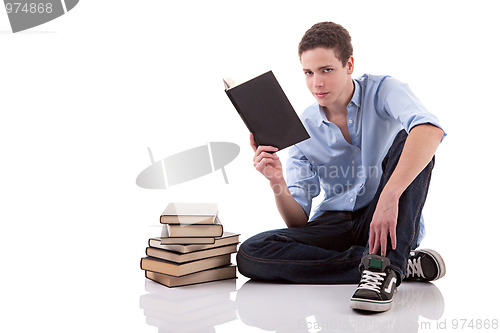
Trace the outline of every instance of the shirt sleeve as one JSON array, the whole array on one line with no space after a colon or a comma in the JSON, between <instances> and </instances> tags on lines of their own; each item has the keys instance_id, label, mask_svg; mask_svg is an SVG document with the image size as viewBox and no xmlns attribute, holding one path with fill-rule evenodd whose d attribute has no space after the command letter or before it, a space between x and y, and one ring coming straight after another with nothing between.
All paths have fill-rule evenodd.
<instances>
[{"instance_id":1,"label":"shirt sleeve","mask_svg":"<svg viewBox=\"0 0 500 333\"><path fill-rule=\"evenodd\" d=\"M426 108L410 89L408 85L392 79L390 83L386 85L388 89L383 100L383 108L389 116L399 121L403 126L408 134L413 127L422 124L429 123L443 130L444 133L443 138L447 135L435 115L429 112Z\"/></svg>"},{"instance_id":2,"label":"shirt sleeve","mask_svg":"<svg viewBox=\"0 0 500 333\"><path fill-rule=\"evenodd\" d=\"M313 166L296 145L289 147L289 157L287 161L286 175L288 188L293 197L301 206L308 217L311 211L312 199L320 194L321 190L318 176L316 171Z\"/></svg>"}]
</instances>

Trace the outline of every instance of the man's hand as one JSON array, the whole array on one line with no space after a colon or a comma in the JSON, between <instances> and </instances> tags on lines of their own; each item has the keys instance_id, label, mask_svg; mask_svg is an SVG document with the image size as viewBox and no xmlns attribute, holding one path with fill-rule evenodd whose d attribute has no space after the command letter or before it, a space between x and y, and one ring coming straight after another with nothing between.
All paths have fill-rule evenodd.
<instances>
[{"instance_id":1,"label":"man's hand","mask_svg":"<svg viewBox=\"0 0 500 333\"><path fill-rule=\"evenodd\" d=\"M276 153L269 153L278 151L278 148L270 146L257 146L254 139L253 134L250 134L250 143L255 153L253 160L255 168L268 179L275 196L277 207L284 221L288 227L301 227L306 225L308 221L308 217L298 202L292 196L283 177L282 166L278 156Z\"/></svg>"},{"instance_id":2,"label":"man's hand","mask_svg":"<svg viewBox=\"0 0 500 333\"><path fill-rule=\"evenodd\" d=\"M369 246L369 254L378 254L379 250L381 256L385 256L388 242L388 234L390 237L391 245L393 250L396 249L397 240L396 235L396 229L398 214L398 209L399 197L394 195L386 194L383 190L380 196L370 225Z\"/></svg>"},{"instance_id":3,"label":"man's hand","mask_svg":"<svg viewBox=\"0 0 500 333\"><path fill-rule=\"evenodd\" d=\"M254 167L268 179L272 185L281 183L283 179L282 165L277 154L275 153L269 153L278 151L278 148L270 146L257 146L255 142L254 137L252 133L250 133L250 143L255 153L253 160L254 164Z\"/></svg>"},{"instance_id":4,"label":"man's hand","mask_svg":"<svg viewBox=\"0 0 500 333\"><path fill-rule=\"evenodd\" d=\"M396 249L396 228L398 213L398 208L399 198L406 189L431 160L444 134L443 130L431 124L422 124L416 126L411 129L396 167L390 178L384 188L380 196L370 225L369 248L369 252L376 254L380 251L382 256L386 255L388 236L389 234L391 241L392 249Z\"/></svg>"}]
</instances>

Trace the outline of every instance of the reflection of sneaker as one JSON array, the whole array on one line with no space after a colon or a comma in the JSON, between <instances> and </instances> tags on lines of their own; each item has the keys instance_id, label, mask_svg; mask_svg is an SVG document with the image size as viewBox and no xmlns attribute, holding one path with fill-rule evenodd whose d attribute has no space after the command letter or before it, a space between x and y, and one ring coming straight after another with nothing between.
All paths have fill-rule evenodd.
<instances>
[{"instance_id":1,"label":"reflection of sneaker","mask_svg":"<svg viewBox=\"0 0 500 333\"><path fill-rule=\"evenodd\" d=\"M408 265L405 280L408 281L423 281L423 282L436 280L444 276L446 272L446 268L442 257L435 251L427 249L411 251L408 261Z\"/></svg>"},{"instance_id":2,"label":"reflection of sneaker","mask_svg":"<svg viewBox=\"0 0 500 333\"><path fill-rule=\"evenodd\" d=\"M420 316L433 320L437 320L441 318L444 312L445 306L445 301L438 287L432 283L403 283L398 288L398 294L394 301L394 305L399 311L397 315L400 313L414 313Z\"/></svg>"},{"instance_id":3,"label":"reflection of sneaker","mask_svg":"<svg viewBox=\"0 0 500 333\"><path fill-rule=\"evenodd\" d=\"M350 306L354 309L380 312L390 310L396 289L397 279L396 274L390 266L390 260L387 258L371 254L363 256L362 263L363 270L361 280L351 300Z\"/></svg>"}]
</instances>

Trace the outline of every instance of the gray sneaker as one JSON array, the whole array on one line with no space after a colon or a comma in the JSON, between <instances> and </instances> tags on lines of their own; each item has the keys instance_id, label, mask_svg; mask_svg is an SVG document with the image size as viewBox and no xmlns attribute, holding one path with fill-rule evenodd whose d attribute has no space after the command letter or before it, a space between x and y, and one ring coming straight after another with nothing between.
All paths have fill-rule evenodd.
<instances>
[{"instance_id":1,"label":"gray sneaker","mask_svg":"<svg viewBox=\"0 0 500 333\"><path fill-rule=\"evenodd\" d=\"M356 290L351 299L350 305L352 309L380 312L389 310L392 305L394 295L396 291L397 277L395 272L390 266L390 261L388 258L372 254L363 256L361 267L363 268L361 280Z\"/></svg>"},{"instance_id":2,"label":"gray sneaker","mask_svg":"<svg viewBox=\"0 0 500 333\"><path fill-rule=\"evenodd\" d=\"M441 256L436 251L428 249L423 249L419 250L415 250L410 252L407 269L404 281L419 281L424 282L436 280L442 277L446 274L446 269L445 264Z\"/></svg>"}]
</instances>

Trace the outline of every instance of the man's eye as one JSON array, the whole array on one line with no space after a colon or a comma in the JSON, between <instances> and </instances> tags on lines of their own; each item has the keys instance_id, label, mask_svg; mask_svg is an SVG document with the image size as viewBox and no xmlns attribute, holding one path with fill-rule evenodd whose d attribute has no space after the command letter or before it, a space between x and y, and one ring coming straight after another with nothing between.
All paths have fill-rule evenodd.
<instances>
[{"instance_id":1,"label":"man's eye","mask_svg":"<svg viewBox=\"0 0 500 333\"><path fill-rule=\"evenodd\" d=\"M327 73L333 71L333 69L329 68L323 70L325 71L323 72Z\"/></svg>"},{"instance_id":2,"label":"man's eye","mask_svg":"<svg viewBox=\"0 0 500 333\"><path fill-rule=\"evenodd\" d=\"M310 75L313 73L310 71L305 71L304 74L306 75Z\"/></svg>"}]
</instances>

